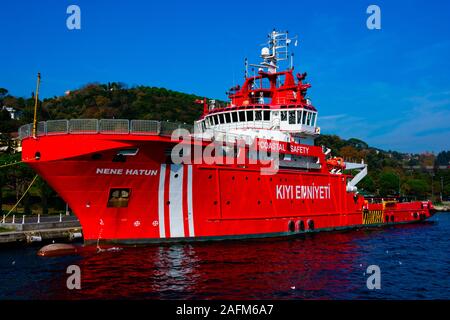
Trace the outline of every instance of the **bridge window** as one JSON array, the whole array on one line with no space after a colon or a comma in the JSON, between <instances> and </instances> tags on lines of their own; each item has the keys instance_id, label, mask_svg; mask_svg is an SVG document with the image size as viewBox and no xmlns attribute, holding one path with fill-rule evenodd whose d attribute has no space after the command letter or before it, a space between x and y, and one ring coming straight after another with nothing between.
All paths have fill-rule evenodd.
<instances>
[{"instance_id":1,"label":"bridge window","mask_svg":"<svg viewBox=\"0 0 450 320\"><path fill-rule=\"evenodd\" d=\"M239 111L239 121L241 122L245 122L245 111Z\"/></svg>"},{"instance_id":2,"label":"bridge window","mask_svg":"<svg viewBox=\"0 0 450 320\"><path fill-rule=\"evenodd\" d=\"M302 110L298 110L297 113L297 124L300 124L301 123L302 115Z\"/></svg>"},{"instance_id":3,"label":"bridge window","mask_svg":"<svg viewBox=\"0 0 450 320\"><path fill-rule=\"evenodd\" d=\"M264 111L263 114L264 112L263 116L264 114L264 121L270 121L270 111Z\"/></svg>"},{"instance_id":4,"label":"bridge window","mask_svg":"<svg viewBox=\"0 0 450 320\"><path fill-rule=\"evenodd\" d=\"M253 121L253 110L249 111L247 111L247 121Z\"/></svg>"},{"instance_id":5,"label":"bridge window","mask_svg":"<svg viewBox=\"0 0 450 320\"><path fill-rule=\"evenodd\" d=\"M234 122L238 122L238 116L237 112L232 112L232 121Z\"/></svg>"},{"instance_id":6,"label":"bridge window","mask_svg":"<svg viewBox=\"0 0 450 320\"><path fill-rule=\"evenodd\" d=\"M225 117L226 123L231 123L231 118L230 113L225 113Z\"/></svg>"},{"instance_id":7,"label":"bridge window","mask_svg":"<svg viewBox=\"0 0 450 320\"><path fill-rule=\"evenodd\" d=\"M255 112L255 120L257 121L261 121L262 119L262 111L258 110L256 111Z\"/></svg>"},{"instance_id":8,"label":"bridge window","mask_svg":"<svg viewBox=\"0 0 450 320\"><path fill-rule=\"evenodd\" d=\"M296 123L295 118L295 111L289 111L289 124L294 124Z\"/></svg>"},{"instance_id":9,"label":"bridge window","mask_svg":"<svg viewBox=\"0 0 450 320\"><path fill-rule=\"evenodd\" d=\"M218 115L214 115L214 124L216 125L220 124L219 123Z\"/></svg>"},{"instance_id":10,"label":"bridge window","mask_svg":"<svg viewBox=\"0 0 450 320\"><path fill-rule=\"evenodd\" d=\"M308 127L309 126L311 125L311 121L312 113L310 112L308 112L307 123Z\"/></svg>"},{"instance_id":11,"label":"bridge window","mask_svg":"<svg viewBox=\"0 0 450 320\"><path fill-rule=\"evenodd\" d=\"M316 113L313 113L312 116L311 126L315 126L316 124Z\"/></svg>"},{"instance_id":12,"label":"bridge window","mask_svg":"<svg viewBox=\"0 0 450 320\"><path fill-rule=\"evenodd\" d=\"M222 113L220 114L219 115L220 124L223 124L225 122L224 119L224 114Z\"/></svg>"},{"instance_id":13,"label":"bridge window","mask_svg":"<svg viewBox=\"0 0 450 320\"><path fill-rule=\"evenodd\" d=\"M287 121L287 111L281 111L281 121Z\"/></svg>"},{"instance_id":14,"label":"bridge window","mask_svg":"<svg viewBox=\"0 0 450 320\"><path fill-rule=\"evenodd\" d=\"M116 207L114 208L128 207L128 204L130 197L131 190L128 188L120 188L122 189L116 188L112 188L114 189L110 189L109 197L107 205L107 207Z\"/></svg>"},{"instance_id":15,"label":"bridge window","mask_svg":"<svg viewBox=\"0 0 450 320\"><path fill-rule=\"evenodd\" d=\"M304 110L302 116L302 124L304 125L306 124L306 120L308 112Z\"/></svg>"}]
</instances>

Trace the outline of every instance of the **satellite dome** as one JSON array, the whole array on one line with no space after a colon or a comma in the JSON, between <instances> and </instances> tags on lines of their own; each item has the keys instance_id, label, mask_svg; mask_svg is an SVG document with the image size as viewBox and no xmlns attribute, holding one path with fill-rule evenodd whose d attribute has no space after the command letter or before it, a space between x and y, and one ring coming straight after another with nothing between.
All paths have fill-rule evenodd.
<instances>
[{"instance_id":1,"label":"satellite dome","mask_svg":"<svg viewBox=\"0 0 450 320\"><path fill-rule=\"evenodd\" d=\"M261 56L264 57L270 56L270 52L269 48L265 47L263 48L262 48L261 52Z\"/></svg>"}]
</instances>

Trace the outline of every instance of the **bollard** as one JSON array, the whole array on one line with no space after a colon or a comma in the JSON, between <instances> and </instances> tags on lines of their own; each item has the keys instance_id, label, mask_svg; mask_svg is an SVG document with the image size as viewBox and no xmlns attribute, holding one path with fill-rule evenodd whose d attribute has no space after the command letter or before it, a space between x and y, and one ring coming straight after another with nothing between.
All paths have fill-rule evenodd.
<instances>
[{"instance_id":1,"label":"bollard","mask_svg":"<svg viewBox=\"0 0 450 320\"><path fill-rule=\"evenodd\" d=\"M40 214L38 214L37 221L38 225L40 222Z\"/></svg>"},{"instance_id":2,"label":"bollard","mask_svg":"<svg viewBox=\"0 0 450 320\"><path fill-rule=\"evenodd\" d=\"M62 214L60 214L59 222L62 222Z\"/></svg>"},{"instance_id":3,"label":"bollard","mask_svg":"<svg viewBox=\"0 0 450 320\"><path fill-rule=\"evenodd\" d=\"M22 224L26 223L25 222L25 215L23 215L22 220Z\"/></svg>"},{"instance_id":4,"label":"bollard","mask_svg":"<svg viewBox=\"0 0 450 320\"><path fill-rule=\"evenodd\" d=\"M13 215L12 222L13 225L15 222L15 215Z\"/></svg>"}]
</instances>

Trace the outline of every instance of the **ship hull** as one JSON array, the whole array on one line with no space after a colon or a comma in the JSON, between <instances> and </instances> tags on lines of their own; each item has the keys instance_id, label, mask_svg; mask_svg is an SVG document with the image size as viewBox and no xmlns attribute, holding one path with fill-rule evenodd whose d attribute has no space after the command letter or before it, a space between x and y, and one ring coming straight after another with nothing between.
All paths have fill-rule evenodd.
<instances>
[{"instance_id":1,"label":"ship hull","mask_svg":"<svg viewBox=\"0 0 450 320\"><path fill-rule=\"evenodd\" d=\"M274 175L262 175L259 169L247 166L192 164L173 164L168 159L166 150L172 146L169 140L158 137L137 137L95 134L82 136L78 135L44 136L34 140L30 138L23 141L23 160L47 181L69 205L81 222L85 243L140 244L162 242L174 242L293 236L305 233L420 222L431 216L430 208L422 202L399 203L391 207L381 204L367 204L363 197L347 192L345 176L319 172L302 172L290 169L281 169ZM115 192L127 191L126 207L121 201L117 207L110 199ZM119 150L140 150L134 155L129 155L115 162Z\"/></svg>"}]
</instances>

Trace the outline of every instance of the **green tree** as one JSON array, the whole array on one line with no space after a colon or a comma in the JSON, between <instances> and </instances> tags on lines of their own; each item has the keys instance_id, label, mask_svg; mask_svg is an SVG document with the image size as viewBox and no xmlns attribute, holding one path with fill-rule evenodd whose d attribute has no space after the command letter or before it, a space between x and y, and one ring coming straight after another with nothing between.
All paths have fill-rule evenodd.
<instances>
[{"instance_id":1,"label":"green tree","mask_svg":"<svg viewBox=\"0 0 450 320\"><path fill-rule=\"evenodd\" d=\"M398 194L399 184L399 179L400 179L398 175L390 171L385 171L380 174L379 179L379 192L381 196L395 195Z\"/></svg>"},{"instance_id":2,"label":"green tree","mask_svg":"<svg viewBox=\"0 0 450 320\"><path fill-rule=\"evenodd\" d=\"M408 179L404 185L403 184L404 192L408 195L410 195L415 196L420 199L422 199L426 197L428 192L429 187L426 181L418 179Z\"/></svg>"},{"instance_id":3,"label":"green tree","mask_svg":"<svg viewBox=\"0 0 450 320\"><path fill-rule=\"evenodd\" d=\"M370 192L374 192L376 191L376 187L374 179L369 175L368 175L359 183L358 187L366 191Z\"/></svg>"},{"instance_id":4,"label":"green tree","mask_svg":"<svg viewBox=\"0 0 450 320\"><path fill-rule=\"evenodd\" d=\"M49 199L54 193L53 189L51 189L49 185L40 177L36 180L36 186L37 192L41 199L41 213L44 215L48 214L48 203Z\"/></svg>"}]
</instances>

